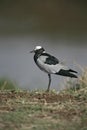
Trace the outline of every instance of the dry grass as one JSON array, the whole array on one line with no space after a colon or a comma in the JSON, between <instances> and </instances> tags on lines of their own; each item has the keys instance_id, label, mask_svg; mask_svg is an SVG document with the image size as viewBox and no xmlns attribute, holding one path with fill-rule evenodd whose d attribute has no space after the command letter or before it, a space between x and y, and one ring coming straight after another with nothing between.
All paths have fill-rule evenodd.
<instances>
[{"instance_id":1,"label":"dry grass","mask_svg":"<svg viewBox=\"0 0 87 130\"><path fill-rule=\"evenodd\" d=\"M29 92L31 91L13 90L1 90L0 93L0 130L87 130L87 71L85 70L82 76L78 79L76 83L71 83L71 85L69 81L68 86L69 86L67 89L63 90L60 92L59 93L52 91L50 93L35 91Z\"/></svg>"}]
</instances>

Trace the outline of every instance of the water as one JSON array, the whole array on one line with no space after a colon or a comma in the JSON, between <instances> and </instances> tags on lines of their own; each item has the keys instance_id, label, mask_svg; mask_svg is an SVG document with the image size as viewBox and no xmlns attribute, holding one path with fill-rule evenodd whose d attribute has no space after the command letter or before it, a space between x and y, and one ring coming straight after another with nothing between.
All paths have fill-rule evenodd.
<instances>
[{"instance_id":1,"label":"water","mask_svg":"<svg viewBox=\"0 0 87 130\"><path fill-rule=\"evenodd\" d=\"M83 67L87 66L87 48L86 41L78 41L66 40L58 39L54 40L50 38L41 37L37 36L38 37L32 36L13 36L15 37L9 36L3 36L5 37L0 37L0 77L7 77L12 80L17 82L20 87L20 88L33 89L38 89L42 88L46 89L47 88L48 80L47 74L46 74L40 70L38 68L35 64L33 60L33 54L29 53L36 45L40 45L44 47L46 50L46 51L55 56L62 62L66 65L70 66L73 69L77 70L79 75L81 74L81 70L77 64L78 64ZM64 82L66 78L60 76L52 75L52 82L51 86L52 90L54 88L58 90L63 88L64 86ZM84 43L83 45L79 44L75 44L75 42L78 43L76 42Z\"/></svg>"},{"instance_id":2,"label":"water","mask_svg":"<svg viewBox=\"0 0 87 130\"><path fill-rule=\"evenodd\" d=\"M81 65L83 67L87 66L87 32L87 9L86 2L68 1L43 1L43 2L38 0L37 2L29 1L19 1L21 2L15 1L14 3L10 1L6 3L6 1L2 2L0 2L0 77L7 77L12 80L18 83L18 85L22 88L33 89L38 88L42 88L46 89L47 87L48 82L48 78L46 74L40 71L35 64L33 60L33 54L28 53L37 45L42 45L47 51L48 52L55 56L61 61L65 64L78 71L78 75L81 75L81 70L78 66L77 64ZM64 77L52 75L52 82L51 87L60 90L58 89L64 88L62 87L66 85L63 85L66 78Z\"/></svg>"}]
</instances>

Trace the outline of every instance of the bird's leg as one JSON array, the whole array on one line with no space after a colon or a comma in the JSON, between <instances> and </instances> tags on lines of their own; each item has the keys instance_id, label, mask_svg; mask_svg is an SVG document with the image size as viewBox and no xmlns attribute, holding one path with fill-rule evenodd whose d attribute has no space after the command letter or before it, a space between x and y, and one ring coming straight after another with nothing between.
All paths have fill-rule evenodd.
<instances>
[{"instance_id":1,"label":"bird's leg","mask_svg":"<svg viewBox=\"0 0 87 130\"><path fill-rule=\"evenodd\" d=\"M48 93L50 89L51 79L51 74L48 74L49 80L47 91Z\"/></svg>"}]
</instances>

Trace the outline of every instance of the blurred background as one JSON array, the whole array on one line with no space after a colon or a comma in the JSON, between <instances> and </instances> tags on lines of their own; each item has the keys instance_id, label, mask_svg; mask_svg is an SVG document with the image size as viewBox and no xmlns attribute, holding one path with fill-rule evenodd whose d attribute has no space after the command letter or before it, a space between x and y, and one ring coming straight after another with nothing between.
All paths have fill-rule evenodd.
<instances>
[{"instance_id":1,"label":"blurred background","mask_svg":"<svg viewBox=\"0 0 87 130\"><path fill-rule=\"evenodd\" d=\"M46 50L46 51L57 57L60 61L69 66L73 69L77 70L79 76L81 73L80 65L83 68L87 66L87 1L83 0L43 0L8 0L0 0L0 78L3 77L7 77L12 80L19 84L20 88L33 89L38 89L42 88L47 89L48 79L47 75L40 71L36 66L33 60L33 54L28 53L37 45L42 45ZM62 89L64 86L64 81L66 78L58 76L52 76L52 82L51 86L52 90L54 88L58 90Z\"/></svg>"}]
</instances>

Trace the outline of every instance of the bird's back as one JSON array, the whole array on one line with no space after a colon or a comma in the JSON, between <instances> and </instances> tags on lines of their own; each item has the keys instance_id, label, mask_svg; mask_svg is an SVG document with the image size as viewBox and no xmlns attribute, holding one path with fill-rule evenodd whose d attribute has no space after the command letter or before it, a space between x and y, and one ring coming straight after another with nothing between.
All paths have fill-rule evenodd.
<instances>
[{"instance_id":1,"label":"bird's back","mask_svg":"<svg viewBox=\"0 0 87 130\"><path fill-rule=\"evenodd\" d=\"M51 56L51 55L47 53L45 53L41 54L38 58L37 56L37 59L35 55L34 58L35 62L40 69L48 73L53 74L57 72L61 69L65 68L65 66L64 66L61 64L60 64L58 59L53 56Z\"/></svg>"}]
</instances>

